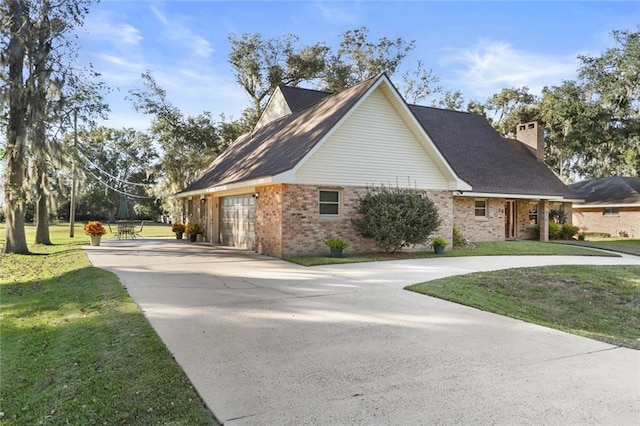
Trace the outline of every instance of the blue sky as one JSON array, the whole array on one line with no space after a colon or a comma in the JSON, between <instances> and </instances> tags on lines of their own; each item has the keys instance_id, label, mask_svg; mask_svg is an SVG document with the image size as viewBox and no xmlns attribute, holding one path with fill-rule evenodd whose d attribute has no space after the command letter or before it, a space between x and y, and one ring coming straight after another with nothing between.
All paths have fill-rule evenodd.
<instances>
[{"instance_id":1,"label":"blue sky","mask_svg":"<svg viewBox=\"0 0 640 426\"><path fill-rule=\"evenodd\" d=\"M167 92L170 101L186 114L196 115L204 110L237 118L250 100L235 81L227 59L229 48L227 38L230 33L258 32L267 38L289 33L299 36L301 45L322 41L331 46L338 46L341 32L367 25L372 40L383 37L415 40L416 48L404 61L405 69L421 60L439 76L445 89L461 90L467 99L483 100L504 87L528 86L537 94L544 85L556 85L567 79L576 78L577 54L598 55L613 44L610 32L616 29L637 30L640 23L640 1L612 2L529 2L477 1L473 2L391 1L190 1L125 1L104 0L92 7L79 34L82 47L80 61L92 64L112 90L107 98L112 110L106 125L117 128L130 127L145 131L151 119L134 111L130 102L124 99L130 89L141 85L140 74L148 69Z\"/></svg>"}]
</instances>

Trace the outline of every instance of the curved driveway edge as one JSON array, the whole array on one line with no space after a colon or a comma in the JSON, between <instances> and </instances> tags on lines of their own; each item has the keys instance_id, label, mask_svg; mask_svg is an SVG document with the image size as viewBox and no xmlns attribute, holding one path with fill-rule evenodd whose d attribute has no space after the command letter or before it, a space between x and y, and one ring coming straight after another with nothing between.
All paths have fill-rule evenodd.
<instances>
[{"instance_id":1,"label":"curved driveway edge","mask_svg":"<svg viewBox=\"0 0 640 426\"><path fill-rule=\"evenodd\" d=\"M509 424L638 424L640 417L640 352L618 347L402 290L407 285L452 274L512 267L558 264L640 264L639 257L604 258L564 257L439 258L325 266L308 268L252 253L174 240L140 240L132 241L105 241L100 247L85 247L92 265L115 272L218 419L225 425Z\"/></svg>"}]
</instances>

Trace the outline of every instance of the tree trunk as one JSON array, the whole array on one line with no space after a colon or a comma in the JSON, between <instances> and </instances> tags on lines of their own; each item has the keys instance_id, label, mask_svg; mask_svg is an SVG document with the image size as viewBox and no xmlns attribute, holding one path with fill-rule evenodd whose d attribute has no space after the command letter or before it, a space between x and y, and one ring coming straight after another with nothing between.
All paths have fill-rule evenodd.
<instances>
[{"instance_id":1,"label":"tree trunk","mask_svg":"<svg viewBox=\"0 0 640 426\"><path fill-rule=\"evenodd\" d=\"M36 201L36 214L35 218L36 226L36 230L35 243L38 244L51 245L49 229L49 215L47 197L43 188L41 187L38 193ZM38 186L44 186L46 183L44 177L44 172L38 168L37 175Z\"/></svg>"},{"instance_id":2,"label":"tree trunk","mask_svg":"<svg viewBox=\"0 0 640 426\"><path fill-rule=\"evenodd\" d=\"M50 6L48 0L42 1L39 23L37 29L37 50L31 54L32 70L28 85L32 88L31 109L31 115L29 121L33 130L32 145L35 158L35 183L34 188L36 203L36 229L35 244L51 245L49 231L47 193L47 164L46 157L51 154L52 147L48 146L46 133L47 125L47 93L50 76L50 68L47 63L51 52L51 27L48 16L50 12Z\"/></svg>"},{"instance_id":3,"label":"tree trunk","mask_svg":"<svg viewBox=\"0 0 640 426\"><path fill-rule=\"evenodd\" d=\"M9 79L9 116L7 134L5 189L6 223L6 236L4 249L6 253L28 254L24 224L25 190L24 185L26 165L25 158L26 129L25 125L26 111L26 102L23 81L23 72L25 53L25 46L22 31L23 31L24 5L21 0L9 1L9 10L12 17L11 24L11 31L8 49Z\"/></svg>"}]
</instances>

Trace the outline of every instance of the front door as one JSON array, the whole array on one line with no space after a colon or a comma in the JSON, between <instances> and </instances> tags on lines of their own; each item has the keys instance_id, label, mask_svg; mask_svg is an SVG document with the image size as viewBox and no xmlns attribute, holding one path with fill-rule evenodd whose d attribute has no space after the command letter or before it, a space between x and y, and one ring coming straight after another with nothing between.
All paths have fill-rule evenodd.
<instances>
[{"instance_id":1,"label":"front door","mask_svg":"<svg viewBox=\"0 0 640 426\"><path fill-rule=\"evenodd\" d=\"M505 239L516 239L516 216L515 201L511 200L505 202Z\"/></svg>"}]
</instances>

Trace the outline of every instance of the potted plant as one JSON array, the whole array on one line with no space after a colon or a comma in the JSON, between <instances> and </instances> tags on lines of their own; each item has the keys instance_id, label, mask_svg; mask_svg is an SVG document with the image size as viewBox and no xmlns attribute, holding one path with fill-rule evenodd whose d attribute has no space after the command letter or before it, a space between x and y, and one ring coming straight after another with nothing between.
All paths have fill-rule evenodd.
<instances>
[{"instance_id":1,"label":"potted plant","mask_svg":"<svg viewBox=\"0 0 640 426\"><path fill-rule=\"evenodd\" d=\"M448 244L448 242L443 238L439 236L436 237L431 240L431 245L434 249L435 254L441 254L443 253L445 248Z\"/></svg>"},{"instance_id":2,"label":"potted plant","mask_svg":"<svg viewBox=\"0 0 640 426\"><path fill-rule=\"evenodd\" d=\"M183 238L183 234L185 231L185 226L184 224L179 222L175 222L172 226L172 232L174 232L176 236L176 240L177 239L181 240Z\"/></svg>"},{"instance_id":3,"label":"potted plant","mask_svg":"<svg viewBox=\"0 0 640 426\"><path fill-rule=\"evenodd\" d=\"M90 236L91 244L93 246L100 246L101 236L107 233L106 227L105 229L100 221L90 221L84 226L84 230L85 234Z\"/></svg>"},{"instance_id":4,"label":"potted plant","mask_svg":"<svg viewBox=\"0 0 640 426\"><path fill-rule=\"evenodd\" d=\"M330 253L332 257L341 257L344 249L348 247L348 243L344 240L336 236L323 241L330 249Z\"/></svg>"},{"instance_id":5,"label":"potted plant","mask_svg":"<svg viewBox=\"0 0 640 426\"><path fill-rule=\"evenodd\" d=\"M203 230L200 224L196 222L190 222L185 226L185 231L189 236L191 242L196 242L197 239L197 235L202 234Z\"/></svg>"}]
</instances>

